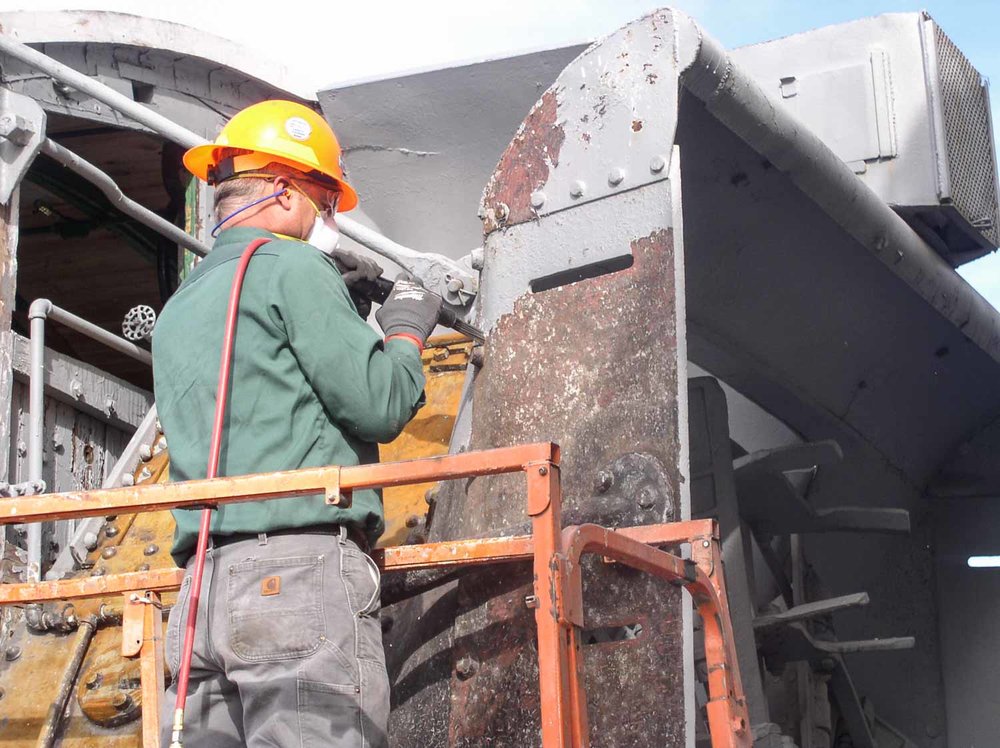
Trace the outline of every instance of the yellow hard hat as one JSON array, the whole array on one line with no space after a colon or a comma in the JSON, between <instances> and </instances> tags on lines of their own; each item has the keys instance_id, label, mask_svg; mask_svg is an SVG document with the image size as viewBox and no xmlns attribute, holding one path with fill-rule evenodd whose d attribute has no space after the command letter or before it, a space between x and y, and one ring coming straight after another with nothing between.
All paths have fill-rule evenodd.
<instances>
[{"instance_id":1,"label":"yellow hard hat","mask_svg":"<svg viewBox=\"0 0 1000 748\"><path fill-rule=\"evenodd\" d=\"M213 185L244 172L259 171L271 163L279 163L313 176L321 181L332 181L341 192L338 211L343 212L353 209L358 203L357 192L344 180L340 145L331 127L317 112L302 104L281 100L268 100L253 105L239 112L225 125L214 143L197 146L187 151L183 158L184 165L196 177Z\"/></svg>"}]
</instances>

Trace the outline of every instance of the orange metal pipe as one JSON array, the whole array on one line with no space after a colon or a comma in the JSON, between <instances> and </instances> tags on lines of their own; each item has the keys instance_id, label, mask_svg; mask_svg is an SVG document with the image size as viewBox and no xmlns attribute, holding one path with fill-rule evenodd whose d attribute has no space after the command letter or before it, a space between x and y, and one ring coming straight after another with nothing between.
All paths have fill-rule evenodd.
<instances>
[{"instance_id":1,"label":"orange metal pipe","mask_svg":"<svg viewBox=\"0 0 1000 748\"><path fill-rule=\"evenodd\" d=\"M383 573L498 563L525 561L533 559L532 535L462 540L375 549L371 555ZM149 590L159 592L175 591L179 588L185 571L178 568L163 568L147 571L19 584L0 585L0 605L33 603L103 597L127 592ZM710 521L618 528L616 532L643 543L654 545L684 542L703 533L700 526Z\"/></svg>"},{"instance_id":2,"label":"orange metal pipe","mask_svg":"<svg viewBox=\"0 0 1000 748\"><path fill-rule=\"evenodd\" d=\"M0 503L0 525L106 515L127 512L145 512L179 508L195 508L254 500L292 497L318 493L393 486L523 471L526 464L547 459L558 465L559 449L554 443L532 444L401 462L342 467L334 466L180 482L51 494L7 499Z\"/></svg>"}]
</instances>

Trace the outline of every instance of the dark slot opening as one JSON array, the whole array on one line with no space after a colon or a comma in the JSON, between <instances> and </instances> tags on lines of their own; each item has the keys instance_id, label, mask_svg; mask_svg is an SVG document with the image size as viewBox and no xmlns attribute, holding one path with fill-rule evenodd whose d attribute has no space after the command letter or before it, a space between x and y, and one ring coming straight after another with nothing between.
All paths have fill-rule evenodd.
<instances>
[{"instance_id":1,"label":"dark slot opening","mask_svg":"<svg viewBox=\"0 0 1000 748\"><path fill-rule=\"evenodd\" d=\"M632 267L634 258L629 254L582 266L572 268L531 280L529 284L531 292L537 293L584 280L620 271Z\"/></svg>"},{"instance_id":2,"label":"dark slot opening","mask_svg":"<svg viewBox=\"0 0 1000 748\"><path fill-rule=\"evenodd\" d=\"M132 81L131 84L132 88L133 100L139 103L152 103L155 86L151 84L144 83L136 81Z\"/></svg>"},{"instance_id":3,"label":"dark slot opening","mask_svg":"<svg viewBox=\"0 0 1000 748\"><path fill-rule=\"evenodd\" d=\"M581 641L583 645L623 642L637 639L643 634L643 625L639 622L618 626L600 627L581 630Z\"/></svg>"}]
</instances>

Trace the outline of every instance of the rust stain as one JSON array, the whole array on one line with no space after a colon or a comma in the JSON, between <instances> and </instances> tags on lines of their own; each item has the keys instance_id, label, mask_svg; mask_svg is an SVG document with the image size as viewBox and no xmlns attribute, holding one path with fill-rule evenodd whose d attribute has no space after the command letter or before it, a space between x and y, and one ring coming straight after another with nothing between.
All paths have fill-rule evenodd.
<instances>
[{"instance_id":1,"label":"rust stain","mask_svg":"<svg viewBox=\"0 0 1000 748\"><path fill-rule=\"evenodd\" d=\"M546 183L551 168L558 165L560 152L565 138L564 128L557 120L557 97L554 89L549 89L535 105L504 152L484 192L483 205L485 209L484 233L488 234L501 227L525 222L536 216L531 204L531 194Z\"/></svg>"}]
</instances>

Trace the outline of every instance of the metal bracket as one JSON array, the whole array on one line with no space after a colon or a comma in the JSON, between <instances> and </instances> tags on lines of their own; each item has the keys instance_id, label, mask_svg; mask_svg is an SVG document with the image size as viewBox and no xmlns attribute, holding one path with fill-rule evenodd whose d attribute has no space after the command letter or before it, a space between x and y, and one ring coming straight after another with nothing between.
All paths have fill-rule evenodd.
<instances>
[{"instance_id":1,"label":"metal bracket","mask_svg":"<svg viewBox=\"0 0 1000 748\"><path fill-rule=\"evenodd\" d=\"M342 214L337 214L336 218L339 229L347 237L395 263L414 276L429 290L439 295L461 313L472 301L478 292L478 273L472 269L471 254L457 261L436 253L420 252L392 241L360 223Z\"/></svg>"},{"instance_id":2,"label":"metal bracket","mask_svg":"<svg viewBox=\"0 0 1000 748\"><path fill-rule=\"evenodd\" d=\"M46 114L39 104L33 99L6 89L0 89L0 203L7 204L10 200L13 193L41 148L45 138Z\"/></svg>"}]
</instances>

